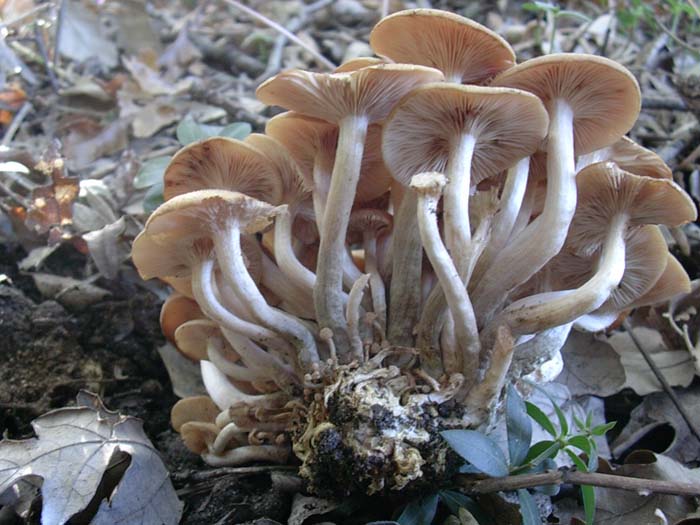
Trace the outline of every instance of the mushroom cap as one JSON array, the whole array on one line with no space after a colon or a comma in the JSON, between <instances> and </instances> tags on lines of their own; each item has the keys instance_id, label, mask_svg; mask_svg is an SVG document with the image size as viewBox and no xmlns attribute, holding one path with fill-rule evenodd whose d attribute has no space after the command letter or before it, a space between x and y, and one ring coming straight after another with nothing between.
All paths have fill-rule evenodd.
<instances>
[{"instance_id":1,"label":"mushroom cap","mask_svg":"<svg viewBox=\"0 0 700 525\"><path fill-rule=\"evenodd\" d=\"M509 43L497 34L482 25L458 15L444 11L429 9L414 9L395 13L379 21L370 34L370 45L377 54L391 59L396 62L418 64L435 68L444 72L446 78L459 77L463 83L474 84L483 83L496 74L513 66L515 62L515 54Z\"/></svg>"},{"instance_id":2,"label":"mushroom cap","mask_svg":"<svg viewBox=\"0 0 700 525\"><path fill-rule=\"evenodd\" d=\"M460 134L469 132L477 136L472 163L472 185L509 167L516 161L533 153L547 134L548 116L540 101L532 94L515 89L457 85L444 83L435 83L416 88L399 102L384 123L383 143L382 147L385 162L395 179L405 185L409 184L412 176L423 171L444 171L447 164L451 145Z\"/></svg>"},{"instance_id":3,"label":"mushroom cap","mask_svg":"<svg viewBox=\"0 0 700 525\"><path fill-rule=\"evenodd\" d=\"M384 210L368 208L362 208L352 211L350 217L348 231L348 241L352 244L362 241L363 231L373 232L376 238L391 231L393 223L393 217Z\"/></svg>"},{"instance_id":4,"label":"mushroom cap","mask_svg":"<svg viewBox=\"0 0 700 525\"><path fill-rule=\"evenodd\" d=\"M424 172L413 176L410 181L410 187L419 194L428 196L439 197L447 183L447 179L442 173L436 172Z\"/></svg>"},{"instance_id":5,"label":"mushroom cap","mask_svg":"<svg viewBox=\"0 0 700 525\"><path fill-rule=\"evenodd\" d=\"M386 193L391 183L392 179L391 175L384 162L382 148L382 126L375 124L368 127L367 135L361 164L360 177L356 190L355 199L355 203L366 203L375 199Z\"/></svg>"},{"instance_id":6,"label":"mushroom cap","mask_svg":"<svg viewBox=\"0 0 700 525\"><path fill-rule=\"evenodd\" d=\"M196 301L176 292L170 295L162 305L160 315L160 324L163 334L170 343L175 343L175 333L179 326L188 321L195 319L202 319L205 317Z\"/></svg>"},{"instance_id":7,"label":"mushroom cap","mask_svg":"<svg viewBox=\"0 0 700 525\"><path fill-rule=\"evenodd\" d=\"M312 186L307 185L302 175L299 167L287 149L277 140L272 136L256 133L254 133L245 138L245 142L249 144L264 154L272 164L276 170L282 183L281 188L281 195L278 202L288 204L292 206L303 200L310 194Z\"/></svg>"},{"instance_id":8,"label":"mushroom cap","mask_svg":"<svg viewBox=\"0 0 700 525\"><path fill-rule=\"evenodd\" d=\"M419 66L400 64L384 64L364 68L346 73L317 73L300 70L291 70L285 71L268 80L258 87L256 94L259 100L268 105L276 105L333 123L338 123L345 117L350 115L365 116L372 122L385 118L397 100L416 86L429 82L437 82L443 80L443 74L435 69Z\"/></svg>"},{"instance_id":9,"label":"mushroom cap","mask_svg":"<svg viewBox=\"0 0 700 525\"><path fill-rule=\"evenodd\" d=\"M174 333L175 343L179 351L194 361L199 361L203 359L208 359L207 346L207 339L214 337L221 337L221 333L218 325L214 322L207 319L193 319L185 322L178 326Z\"/></svg>"},{"instance_id":10,"label":"mushroom cap","mask_svg":"<svg viewBox=\"0 0 700 525\"><path fill-rule=\"evenodd\" d=\"M667 253L667 263L661 276L647 292L627 306L630 308L635 308L643 306L652 305L665 302L678 295L691 292L691 283L687 273L683 267L672 254Z\"/></svg>"},{"instance_id":11,"label":"mushroom cap","mask_svg":"<svg viewBox=\"0 0 700 525\"><path fill-rule=\"evenodd\" d=\"M164 199L167 201L178 195L196 190L209 189L220 189L240 192L260 200L274 204L278 204L282 191L282 183L274 169L273 165L264 154L245 142L225 137L212 137L189 145L179 151L171 160L164 174Z\"/></svg>"},{"instance_id":12,"label":"mushroom cap","mask_svg":"<svg viewBox=\"0 0 700 525\"><path fill-rule=\"evenodd\" d=\"M194 295L192 289L192 283L190 277L163 276L161 280L169 285L175 291L189 298L194 299Z\"/></svg>"},{"instance_id":13,"label":"mushroom cap","mask_svg":"<svg viewBox=\"0 0 700 525\"><path fill-rule=\"evenodd\" d=\"M671 180L639 176L622 170L613 162L601 162L589 166L577 174L577 208L570 227L567 244L576 251L584 254L593 252L599 247L605 237L610 219L617 214L626 214L630 225L653 224L664 224L670 226L677 226L696 219L695 205L687 194Z\"/></svg>"},{"instance_id":14,"label":"mushroom cap","mask_svg":"<svg viewBox=\"0 0 700 525\"><path fill-rule=\"evenodd\" d=\"M380 58L372 57L356 57L347 61L335 68L334 73L343 73L355 71L359 69L376 65L380 65L386 63L385 61Z\"/></svg>"},{"instance_id":15,"label":"mushroom cap","mask_svg":"<svg viewBox=\"0 0 700 525\"><path fill-rule=\"evenodd\" d=\"M580 54L553 54L528 60L498 75L490 85L516 88L531 92L538 96L551 114L553 100L564 99L573 110L574 147L577 155L582 155L614 143L632 127L638 116L641 106L641 96L637 80L626 68L611 60L599 56Z\"/></svg>"},{"instance_id":16,"label":"mushroom cap","mask_svg":"<svg viewBox=\"0 0 700 525\"><path fill-rule=\"evenodd\" d=\"M194 396L181 399L175 404L171 410L171 423L175 431L179 432L183 424L190 422L194 422L213 423L220 411L209 396Z\"/></svg>"},{"instance_id":17,"label":"mushroom cap","mask_svg":"<svg viewBox=\"0 0 700 525\"><path fill-rule=\"evenodd\" d=\"M220 430L216 424L197 421L190 421L181 426L179 432L182 439L187 449L196 454L201 454L208 450L209 445L213 443Z\"/></svg>"},{"instance_id":18,"label":"mushroom cap","mask_svg":"<svg viewBox=\"0 0 700 525\"><path fill-rule=\"evenodd\" d=\"M610 146L590 153L580 158L577 163L577 170L596 162L607 161L613 161L624 170L637 175L667 179L673 179L673 173L669 166L654 152L638 144L627 137L623 137Z\"/></svg>"}]
</instances>

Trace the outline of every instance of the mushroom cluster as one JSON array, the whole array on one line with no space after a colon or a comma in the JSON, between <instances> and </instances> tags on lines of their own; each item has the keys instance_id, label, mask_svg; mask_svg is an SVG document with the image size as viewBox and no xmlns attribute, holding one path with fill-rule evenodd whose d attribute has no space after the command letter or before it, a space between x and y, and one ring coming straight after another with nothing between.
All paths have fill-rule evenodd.
<instances>
[{"instance_id":1,"label":"mushroom cluster","mask_svg":"<svg viewBox=\"0 0 700 525\"><path fill-rule=\"evenodd\" d=\"M505 40L481 25L451 13L422 9L398 12L378 22L369 41L379 58L354 59L331 73L286 70L257 88L260 101L289 110L269 120L264 134L254 134L242 141L213 137L185 147L171 160L165 175L165 202L152 214L133 246L133 259L143 278L162 278L176 290L163 306L161 322L166 336L183 354L199 362L208 396L182 399L172 410L172 423L189 448L211 465L297 461L312 490L321 493L373 492L446 479L455 469L438 432L451 428L483 428L491 422L505 384L537 371L539 365L555 357L573 326L595 331L604 329L629 309L660 302L690 288L687 275L667 249L658 225L677 226L696 218L695 206L657 156L623 136L634 124L641 105L636 79L616 62L592 55L555 54L515 64L515 53Z\"/></svg>"}]
</instances>

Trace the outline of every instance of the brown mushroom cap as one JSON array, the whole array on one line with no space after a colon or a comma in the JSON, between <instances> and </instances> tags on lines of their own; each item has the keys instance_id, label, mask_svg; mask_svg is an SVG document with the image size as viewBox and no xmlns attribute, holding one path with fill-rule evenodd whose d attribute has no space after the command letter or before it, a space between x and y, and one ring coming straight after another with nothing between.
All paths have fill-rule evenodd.
<instances>
[{"instance_id":1,"label":"brown mushroom cap","mask_svg":"<svg viewBox=\"0 0 700 525\"><path fill-rule=\"evenodd\" d=\"M399 64L387 64L368 67L347 73L316 73L299 70L289 70L279 74L260 85L256 92L257 97L266 104L279 106L333 123L339 123L347 115L364 115L372 122L384 119L398 99L416 86L424 83L442 81L442 73L434 69L418 66Z\"/></svg>"},{"instance_id":2,"label":"brown mushroom cap","mask_svg":"<svg viewBox=\"0 0 700 525\"><path fill-rule=\"evenodd\" d=\"M211 189L220 189L240 192L257 199L275 204L279 203L283 186L272 164L264 154L245 142L223 137L213 137L189 145L179 151L170 162L164 176L164 197L166 201L178 195L196 190Z\"/></svg>"},{"instance_id":3,"label":"brown mushroom cap","mask_svg":"<svg viewBox=\"0 0 700 525\"><path fill-rule=\"evenodd\" d=\"M190 421L181 426L179 432L182 439L187 449L196 454L201 454L208 450L208 448L214 441L220 430L216 424L197 421Z\"/></svg>"},{"instance_id":4,"label":"brown mushroom cap","mask_svg":"<svg viewBox=\"0 0 700 525\"><path fill-rule=\"evenodd\" d=\"M179 351L191 359L197 361L208 359L207 350L207 340L211 337L222 337L219 327L216 323L207 319L194 319L186 322L177 327L174 333L174 340Z\"/></svg>"},{"instance_id":5,"label":"brown mushroom cap","mask_svg":"<svg viewBox=\"0 0 700 525\"><path fill-rule=\"evenodd\" d=\"M192 287L191 278L189 277L162 276L161 280L169 285L175 291L183 295L192 299L194 298Z\"/></svg>"},{"instance_id":6,"label":"brown mushroom cap","mask_svg":"<svg viewBox=\"0 0 700 525\"><path fill-rule=\"evenodd\" d=\"M623 137L610 146L583 156L577 161L577 171L593 163L604 161L613 161L624 170L637 175L667 179L673 179L673 174L669 166L654 152L638 144L627 137Z\"/></svg>"},{"instance_id":7,"label":"brown mushroom cap","mask_svg":"<svg viewBox=\"0 0 700 525\"><path fill-rule=\"evenodd\" d=\"M574 145L576 154L582 155L614 143L630 129L636 120L641 106L641 95L636 79L626 68L611 60L598 56L578 54L553 54L526 61L498 75L490 85L517 88L533 93L540 98L551 114L553 100L564 99L572 109L574 117Z\"/></svg>"},{"instance_id":8,"label":"brown mushroom cap","mask_svg":"<svg viewBox=\"0 0 700 525\"><path fill-rule=\"evenodd\" d=\"M691 291L691 284L688 275L683 267L675 258L672 254L667 253L667 263L663 273L650 289L643 295L628 305L629 308L634 308L666 302L676 296Z\"/></svg>"},{"instance_id":9,"label":"brown mushroom cap","mask_svg":"<svg viewBox=\"0 0 700 525\"><path fill-rule=\"evenodd\" d=\"M194 422L213 423L220 411L209 396L194 396L181 399L175 404L171 410L171 423L175 431L180 432L182 425L189 422Z\"/></svg>"},{"instance_id":10,"label":"brown mushroom cap","mask_svg":"<svg viewBox=\"0 0 700 525\"><path fill-rule=\"evenodd\" d=\"M447 79L456 79L463 83L475 84L482 83L501 71L513 66L515 62L515 54L510 45L501 37L482 25L452 13L430 9L415 9L398 12L384 18L375 26L370 35L370 45L377 54L387 57L396 62L418 64L435 68L444 72Z\"/></svg>"},{"instance_id":11,"label":"brown mushroom cap","mask_svg":"<svg viewBox=\"0 0 700 525\"><path fill-rule=\"evenodd\" d=\"M175 333L178 327L188 321L195 319L203 319L204 315L197 303L193 300L176 292L170 295L163 304L160 313L160 324L163 334L170 343L175 343Z\"/></svg>"},{"instance_id":12,"label":"brown mushroom cap","mask_svg":"<svg viewBox=\"0 0 700 525\"><path fill-rule=\"evenodd\" d=\"M444 171L447 164L451 144L460 134L469 133L476 135L476 143L472 164L472 185L505 169L521 158L528 156L535 151L547 132L548 117L540 101L534 95L516 89L467 86L442 83L418 87L400 101L385 122L382 147L385 161L395 179L405 185L409 184L412 176L418 173L430 171Z\"/></svg>"},{"instance_id":13,"label":"brown mushroom cap","mask_svg":"<svg viewBox=\"0 0 700 525\"><path fill-rule=\"evenodd\" d=\"M639 176L621 170L616 164L609 162L602 162L591 165L579 172L576 178L578 193L578 205L569 232L566 244L579 253L592 253L600 246L607 231L609 218L618 214L627 214L630 225L651 224L664 224L670 226L677 226L696 219L695 205L687 194L671 180Z\"/></svg>"},{"instance_id":14,"label":"brown mushroom cap","mask_svg":"<svg viewBox=\"0 0 700 525\"><path fill-rule=\"evenodd\" d=\"M377 209L362 208L356 210L351 213L348 231L348 239L351 244L362 242L363 232L372 232L374 236L378 237L389 232L391 230L393 222L393 217L385 211Z\"/></svg>"},{"instance_id":15,"label":"brown mushroom cap","mask_svg":"<svg viewBox=\"0 0 700 525\"><path fill-rule=\"evenodd\" d=\"M372 57L357 57L352 59L348 60L339 66L334 70L334 73L342 73L355 71L359 69L376 65L380 65L386 62L380 58Z\"/></svg>"}]
</instances>

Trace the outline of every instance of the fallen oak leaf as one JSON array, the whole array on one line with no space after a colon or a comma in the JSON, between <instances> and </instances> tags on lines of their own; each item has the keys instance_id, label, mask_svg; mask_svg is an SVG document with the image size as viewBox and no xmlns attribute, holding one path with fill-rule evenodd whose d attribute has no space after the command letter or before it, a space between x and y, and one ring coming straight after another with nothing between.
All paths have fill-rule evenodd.
<instances>
[{"instance_id":1,"label":"fallen oak leaf","mask_svg":"<svg viewBox=\"0 0 700 525\"><path fill-rule=\"evenodd\" d=\"M141 421L106 410L97 396L83 392L78 397L78 406L55 410L41 416L31 423L38 437L20 441L6 440L0 441L0 496L25 478L38 476L44 479L41 489L43 501L41 521L44 525L63 524L89 505L114 454L120 452L129 454L131 461L108 501L102 501L91 523L97 524L118 523L125 525L159 523L166 525L179 523L183 505L177 498L166 470L157 452L143 432Z\"/></svg>"}]
</instances>

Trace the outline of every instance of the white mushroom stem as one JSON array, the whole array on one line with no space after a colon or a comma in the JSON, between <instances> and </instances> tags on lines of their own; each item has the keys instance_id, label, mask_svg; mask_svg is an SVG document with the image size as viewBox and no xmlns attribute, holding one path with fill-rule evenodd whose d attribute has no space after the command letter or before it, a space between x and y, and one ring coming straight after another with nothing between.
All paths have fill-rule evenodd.
<instances>
[{"instance_id":1,"label":"white mushroom stem","mask_svg":"<svg viewBox=\"0 0 700 525\"><path fill-rule=\"evenodd\" d=\"M454 321L450 312L446 311L444 314L445 318L440 335L440 345L443 369L448 375L461 372L462 368L460 355L458 349L458 344L455 335L455 328Z\"/></svg>"},{"instance_id":2,"label":"white mushroom stem","mask_svg":"<svg viewBox=\"0 0 700 525\"><path fill-rule=\"evenodd\" d=\"M494 258L507 243L519 213L527 185L530 157L525 157L508 170L507 176L500 200L499 209L492 221L490 234L487 246L480 257L473 275L477 280L491 264Z\"/></svg>"},{"instance_id":3,"label":"white mushroom stem","mask_svg":"<svg viewBox=\"0 0 700 525\"><path fill-rule=\"evenodd\" d=\"M225 410L235 404L244 404L251 407L258 408L281 408L289 399L289 395L282 391L269 394L255 395L249 395L241 392L228 380L227 376L212 363L206 360L201 360L200 365L203 382L208 394L214 402L221 410Z\"/></svg>"},{"instance_id":4,"label":"white mushroom stem","mask_svg":"<svg viewBox=\"0 0 700 525\"><path fill-rule=\"evenodd\" d=\"M304 299L305 294L304 289L292 283L282 272L275 262L264 253L262 254L262 274L261 283L283 301L289 312L300 317L311 319L315 319L315 311L310 301Z\"/></svg>"},{"instance_id":5,"label":"white mushroom stem","mask_svg":"<svg viewBox=\"0 0 700 525\"><path fill-rule=\"evenodd\" d=\"M369 119L363 115L350 115L340 120L337 151L325 210L333 210L324 214L320 237L319 259L317 265L317 279L314 291L314 302L320 327L329 327L333 331L340 362L352 351L345 320L342 282L343 274L343 258L347 256L345 243L350 214L360 174L361 164Z\"/></svg>"},{"instance_id":6,"label":"white mushroom stem","mask_svg":"<svg viewBox=\"0 0 700 525\"><path fill-rule=\"evenodd\" d=\"M572 322L539 332L528 340L524 342L516 344L513 356L513 362L509 371L509 375L514 378L518 379L532 372L541 364L555 357L565 343L572 328Z\"/></svg>"},{"instance_id":7,"label":"white mushroom stem","mask_svg":"<svg viewBox=\"0 0 700 525\"><path fill-rule=\"evenodd\" d=\"M220 455L211 454L206 452L201 455L202 459L209 465L214 467L237 466L249 464L255 462L262 462L280 464L286 463L290 453L289 447L284 447L269 445L259 445L257 446L244 446L231 449Z\"/></svg>"},{"instance_id":8,"label":"white mushroom stem","mask_svg":"<svg viewBox=\"0 0 700 525\"><path fill-rule=\"evenodd\" d=\"M509 291L526 281L539 270L562 249L576 206L576 193L574 147L573 110L567 102L557 98L552 104L547 149L547 184L544 208L540 216L531 224L510 244L501 253L484 275L474 291L474 306L481 324L492 317L494 311L499 308Z\"/></svg>"},{"instance_id":9,"label":"white mushroom stem","mask_svg":"<svg viewBox=\"0 0 700 525\"><path fill-rule=\"evenodd\" d=\"M471 235L469 213L469 201L471 182L471 168L476 139L472 133L463 133L457 139L450 149L449 157L446 169L447 185L444 191L445 244L462 279L466 279L471 256Z\"/></svg>"},{"instance_id":10,"label":"white mushroom stem","mask_svg":"<svg viewBox=\"0 0 700 525\"><path fill-rule=\"evenodd\" d=\"M554 327L572 322L579 317L600 307L609 297L612 292L622 279L625 267L625 235L627 228L627 215L619 214L612 218L601 252L596 271L590 279L577 289L554 294L550 292L527 297L513 303L500 314L493 323L498 325L509 324L514 335L534 333Z\"/></svg>"},{"instance_id":11,"label":"white mushroom stem","mask_svg":"<svg viewBox=\"0 0 700 525\"><path fill-rule=\"evenodd\" d=\"M221 455L231 443L233 440L236 445L246 445L248 441L247 434L234 423L229 423L221 429L217 435L213 443L209 448L209 453L216 455Z\"/></svg>"},{"instance_id":12,"label":"white mushroom stem","mask_svg":"<svg viewBox=\"0 0 700 525\"><path fill-rule=\"evenodd\" d=\"M354 358L358 360L358 362L362 362L364 354L362 342L359 331L360 314L361 304L365 289L370 281L370 274L363 274L354 284L350 292L347 304L346 315L349 334Z\"/></svg>"},{"instance_id":13,"label":"white mushroom stem","mask_svg":"<svg viewBox=\"0 0 700 525\"><path fill-rule=\"evenodd\" d=\"M458 272L440 237L436 216L441 187L440 182L444 183L444 177L438 174L424 174L413 177L411 186L418 191L418 220L420 235L423 245L444 292L449 309L453 317L455 326L455 335L462 354L462 370L467 386L473 385L478 373L480 346L476 321L469 296Z\"/></svg>"},{"instance_id":14,"label":"white mushroom stem","mask_svg":"<svg viewBox=\"0 0 700 525\"><path fill-rule=\"evenodd\" d=\"M378 322L385 335L386 333L387 314L386 293L384 283L379 272L377 258L377 241L375 232L364 231L363 234L363 245L365 257L365 271L370 275L370 284L373 307L373 310L377 317Z\"/></svg>"},{"instance_id":15,"label":"white mushroom stem","mask_svg":"<svg viewBox=\"0 0 700 525\"><path fill-rule=\"evenodd\" d=\"M329 182L331 175L327 168L329 161L325 158L327 153L321 152L317 152L314 162L312 175L314 186L312 194L314 212L317 225L319 232L321 231L329 188Z\"/></svg>"},{"instance_id":16,"label":"white mushroom stem","mask_svg":"<svg viewBox=\"0 0 700 525\"><path fill-rule=\"evenodd\" d=\"M257 319L263 324L289 338L298 352L298 357L304 368L311 369L312 365L320 361L313 336L306 328L293 317L285 315L269 306L260 292L245 266L240 241L240 225L234 220L228 223L226 228L214 235L215 249L222 273L239 298L245 301Z\"/></svg>"},{"instance_id":17,"label":"white mushroom stem","mask_svg":"<svg viewBox=\"0 0 700 525\"><path fill-rule=\"evenodd\" d=\"M265 374L258 368L242 366L233 362L227 358L223 351L221 341L210 337L207 341L207 354L208 360L216 366L223 373L234 380L250 382L257 381L267 381L272 378L269 373Z\"/></svg>"},{"instance_id":18,"label":"white mushroom stem","mask_svg":"<svg viewBox=\"0 0 700 525\"><path fill-rule=\"evenodd\" d=\"M301 264L297 258L292 245L292 226L293 218L287 206L282 206L275 219L274 242L274 253L275 259L281 271L287 277L297 286L307 291L309 299L311 297L316 279L315 274Z\"/></svg>"}]
</instances>

